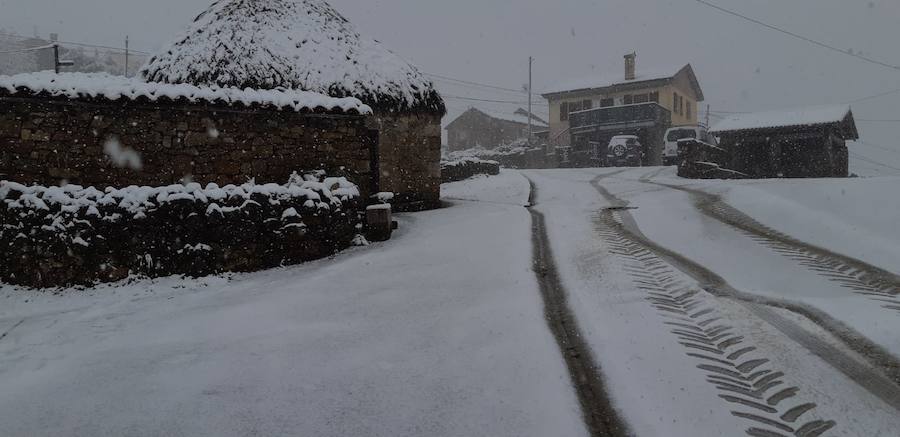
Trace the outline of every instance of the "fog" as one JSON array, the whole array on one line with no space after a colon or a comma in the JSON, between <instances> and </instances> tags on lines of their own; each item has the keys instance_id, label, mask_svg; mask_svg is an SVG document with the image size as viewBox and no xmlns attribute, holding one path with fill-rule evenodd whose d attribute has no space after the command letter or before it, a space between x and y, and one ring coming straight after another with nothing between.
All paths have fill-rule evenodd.
<instances>
[{"instance_id":1,"label":"fog","mask_svg":"<svg viewBox=\"0 0 900 437\"><path fill-rule=\"evenodd\" d=\"M425 1L417 0L330 0L333 5L365 32L429 73L519 90L527 81L527 58L534 55L534 92L563 79L622 70L622 55L633 50L638 53L638 68L692 63L709 104L713 111L749 111L795 106L849 102L900 88L900 71L834 52L723 13L693 0L613 0L509 1L483 0ZM63 40L121 46L128 34L133 48L151 52L164 45L209 4L210 0L0 0L0 28L25 35L59 33ZM900 1L848 2L844 0L714 0L716 4L807 37L893 65L900 65L900 27ZM900 92L853 103L863 142L850 144L859 168L871 173L900 173L900 141L896 140L900 117ZM525 94L461 85L438 79L437 84L447 100L449 111L445 123L471 106L511 112L525 104L476 102L464 98L524 102ZM546 102L538 98L534 113L547 117Z\"/></svg>"}]
</instances>

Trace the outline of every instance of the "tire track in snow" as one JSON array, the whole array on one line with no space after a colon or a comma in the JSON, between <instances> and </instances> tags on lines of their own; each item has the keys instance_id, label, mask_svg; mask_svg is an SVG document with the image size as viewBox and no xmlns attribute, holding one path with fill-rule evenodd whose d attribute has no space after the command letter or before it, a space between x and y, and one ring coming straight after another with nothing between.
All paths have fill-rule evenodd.
<instances>
[{"instance_id":1,"label":"tire track in snow","mask_svg":"<svg viewBox=\"0 0 900 437\"><path fill-rule=\"evenodd\" d=\"M670 331L684 348L686 354L699 362L696 367L705 373L706 380L720 392L719 397L732 406L731 414L748 421L751 426L745 430L747 435L758 437L783 437L787 436L812 437L822 435L836 425L836 421L813 418L815 404L794 399L801 390L795 386L785 386L784 373L769 366L770 360L755 353L757 349L724 320L706 293L679 280L675 269L638 241L632 238L617 219L618 208L603 210L597 218L597 231L611 247L610 252L625 260L625 270L632 278L637 287L647 293L646 299L666 321Z\"/></svg>"},{"instance_id":2,"label":"tire track in snow","mask_svg":"<svg viewBox=\"0 0 900 437\"><path fill-rule=\"evenodd\" d=\"M787 310L804 317L829 333L847 348L855 352L871 366L879 371L891 381L891 388L898 400L892 401L895 408L900 409L900 361L891 353L854 329L824 312L804 304L746 293L737 290L718 276L708 278L712 286L707 290L715 294L724 294L723 296L737 299L745 302L761 304L769 307ZM640 182L666 189L673 189L696 195L718 197L705 192L651 181L652 177L660 173L656 171L638 178ZM594 180L593 184L609 202L627 203L614 196L599 185L599 180L609 176L605 175ZM624 217L629 229L644 239L649 240L641 233L632 216ZM738 229L743 235L748 234ZM773 318L770 324L775 323ZM714 219L717 218L704 214Z\"/></svg>"},{"instance_id":3,"label":"tire track in snow","mask_svg":"<svg viewBox=\"0 0 900 437\"><path fill-rule=\"evenodd\" d=\"M606 389L602 373L591 351L585 342L573 314L568 306L566 294L561 282L552 253L543 214L531 207L535 205L537 191L533 181L527 178L530 184L529 209L532 219L533 265L544 303L545 318L560 350L567 367L572 384L575 389L586 426L593 437L608 436L613 437L631 435L630 429L613 406Z\"/></svg>"},{"instance_id":4,"label":"tire track in snow","mask_svg":"<svg viewBox=\"0 0 900 437\"><path fill-rule=\"evenodd\" d=\"M3 340L11 332L16 328L25 322L25 319L21 319L11 327L0 335L0 340Z\"/></svg>"},{"instance_id":5,"label":"tire track in snow","mask_svg":"<svg viewBox=\"0 0 900 437\"><path fill-rule=\"evenodd\" d=\"M799 240L765 225L727 203L719 196L694 189L651 181L647 178L640 178L641 182L669 188L689 193L695 200L695 206L706 215L737 230L755 241L796 262L815 273L855 293L876 301L884 308L895 312L900 316L900 276L857 259L828 250Z\"/></svg>"},{"instance_id":6,"label":"tire track in snow","mask_svg":"<svg viewBox=\"0 0 900 437\"><path fill-rule=\"evenodd\" d=\"M594 187L613 207L607 211L615 211L617 232L665 261L671 266L691 277L700 284L702 289L716 297L730 299L741 304L756 316L836 369L858 385L894 408L900 411L900 386L897 382L897 371L900 367L892 356L866 338L820 311L787 302L764 298L737 290L718 275L685 257L650 241L639 229L631 214L627 212L628 203L610 193L599 182L612 175L600 175L591 182ZM803 315L824 328L868 361L864 364L770 309L772 307L785 309Z\"/></svg>"}]
</instances>

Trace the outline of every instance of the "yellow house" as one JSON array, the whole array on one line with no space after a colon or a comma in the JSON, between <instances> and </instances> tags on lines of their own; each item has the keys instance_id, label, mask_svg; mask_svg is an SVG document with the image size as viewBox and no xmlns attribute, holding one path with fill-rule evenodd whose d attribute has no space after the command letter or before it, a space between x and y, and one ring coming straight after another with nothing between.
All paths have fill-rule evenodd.
<instances>
[{"instance_id":1,"label":"yellow house","mask_svg":"<svg viewBox=\"0 0 900 437\"><path fill-rule=\"evenodd\" d=\"M581 111L603 108L650 103L656 103L670 113L669 126L692 125L698 124L699 103L705 99L698 80L690 64L668 68L636 69L636 53L625 55L625 64L624 75L601 75L564 82L545 91L542 96L549 101L550 109L549 120L551 145L566 146L574 145L570 129L570 114Z\"/></svg>"}]
</instances>

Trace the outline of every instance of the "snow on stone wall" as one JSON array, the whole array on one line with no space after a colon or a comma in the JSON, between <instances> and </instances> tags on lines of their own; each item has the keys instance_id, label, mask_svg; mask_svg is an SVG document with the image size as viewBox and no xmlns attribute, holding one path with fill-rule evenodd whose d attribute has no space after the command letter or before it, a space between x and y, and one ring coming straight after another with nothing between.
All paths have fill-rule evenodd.
<instances>
[{"instance_id":1,"label":"snow on stone wall","mask_svg":"<svg viewBox=\"0 0 900 437\"><path fill-rule=\"evenodd\" d=\"M163 84L101 73L66 73L56 74L50 71L7 76L0 76L0 89L11 95L27 94L43 94L52 97L64 97L70 99L140 100L154 102L162 99L192 103L205 103L229 106L266 106L297 111L307 111L350 112L360 114L371 114L371 109L354 97L335 98L314 92L281 89L258 90L215 86L201 87L185 84Z\"/></svg>"},{"instance_id":2,"label":"snow on stone wall","mask_svg":"<svg viewBox=\"0 0 900 437\"><path fill-rule=\"evenodd\" d=\"M474 158L462 158L450 161L445 161L441 163L442 182L446 183L464 180L477 175L498 175L500 172L500 163L495 161L491 161Z\"/></svg>"},{"instance_id":3,"label":"snow on stone wall","mask_svg":"<svg viewBox=\"0 0 900 437\"><path fill-rule=\"evenodd\" d=\"M286 185L249 183L220 187L212 183L203 188L197 183L156 187L95 188L70 185L56 187L30 186L0 180L0 262L0 281L34 287L50 287L120 280L130 275L161 276L176 274L201 275L230 271L247 271L321 258L349 246L361 226L360 189L342 177L302 176L294 175Z\"/></svg>"}]
</instances>

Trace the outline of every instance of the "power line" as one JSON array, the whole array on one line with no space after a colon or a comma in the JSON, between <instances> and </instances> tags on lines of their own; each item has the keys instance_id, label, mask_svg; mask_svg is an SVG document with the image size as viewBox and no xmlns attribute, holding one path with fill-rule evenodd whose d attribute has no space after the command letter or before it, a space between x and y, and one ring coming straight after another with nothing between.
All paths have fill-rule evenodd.
<instances>
[{"instance_id":1,"label":"power line","mask_svg":"<svg viewBox=\"0 0 900 437\"><path fill-rule=\"evenodd\" d=\"M56 43L63 45L71 45L92 48L96 48L126 52L125 48L109 46L67 41L53 41ZM21 40L42 39L40 38L25 37L17 35L5 33L1 33L2 36ZM129 49L128 52L144 55L151 55L151 53L138 50Z\"/></svg>"},{"instance_id":2,"label":"power line","mask_svg":"<svg viewBox=\"0 0 900 437\"><path fill-rule=\"evenodd\" d=\"M520 90L482 83L454 78L446 76L429 73L425 73L426 75L431 77L460 83L469 85L482 87L486 88L499 90L527 95L529 93L524 90Z\"/></svg>"},{"instance_id":3,"label":"power line","mask_svg":"<svg viewBox=\"0 0 900 437\"><path fill-rule=\"evenodd\" d=\"M510 104L523 105L527 105L527 101L498 100L490 99L485 99L468 97L442 94L442 97L446 99L450 99L472 101L494 103ZM542 104L545 106L550 106L547 104Z\"/></svg>"},{"instance_id":4,"label":"power line","mask_svg":"<svg viewBox=\"0 0 900 437\"><path fill-rule=\"evenodd\" d=\"M856 119L856 121L863 122L883 122L896 123L900 123L900 119Z\"/></svg>"},{"instance_id":5,"label":"power line","mask_svg":"<svg viewBox=\"0 0 900 437\"><path fill-rule=\"evenodd\" d=\"M878 162L858 153L853 152L849 152L850 156L862 161L872 164L895 170L900 171L900 168L891 166L889 165Z\"/></svg>"},{"instance_id":6,"label":"power line","mask_svg":"<svg viewBox=\"0 0 900 437\"><path fill-rule=\"evenodd\" d=\"M856 53L850 52L814 39L803 36L793 32L761 21L703 0L696 0L697 2L725 13L765 27L826 49L840 53L844 55L856 58L863 61L891 69L895 71L900 71L900 66L893 65L885 62L864 56Z\"/></svg>"},{"instance_id":7,"label":"power line","mask_svg":"<svg viewBox=\"0 0 900 437\"><path fill-rule=\"evenodd\" d=\"M891 94L900 93L900 89L896 89L894 90L888 91L872 95L847 102L845 102L851 104L853 103L857 103L889 95Z\"/></svg>"},{"instance_id":8,"label":"power line","mask_svg":"<svg viewBox=\"0 0 900 437\"><path fill-rule=\"evenodd\" d=\"M0 52L0 54L10 54L23 53L41 50L49 49L54 47L54 44L50 44L48 45L40 46L21 49L8 51L4 51Z\"/></svg>"},{"instance_id":9,"label":"power line","mask_svg":"<svg viewBox=\"0 0 900 437\"><path fill-rule=\"evenodd\" d=\"M515 94L523 97L527 96L527 93L523 91L515 91L503 89L499 89L491 87L481 86L472 85L455 81L437 78L432 78L432 79L445 85L446 86L455 86L462 87L468 89L475 90L483 92L487 90L495 92L510 94Z\"/></svg>"},{"instance_id":10,"label":"power line","mask_svg":"<svg viewBox=\"0 0 900 437\"><path fill-rule=\"evenodd\" d=\"M900 153L900 149L896 148L893 148L881 145L875 144L860 140L857 141L857 142L864 145L877 148L886 151L894 153Z\"/></svg>"}]
</instances>

